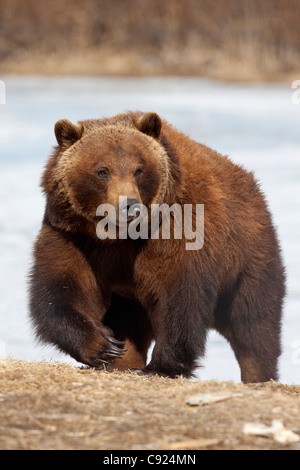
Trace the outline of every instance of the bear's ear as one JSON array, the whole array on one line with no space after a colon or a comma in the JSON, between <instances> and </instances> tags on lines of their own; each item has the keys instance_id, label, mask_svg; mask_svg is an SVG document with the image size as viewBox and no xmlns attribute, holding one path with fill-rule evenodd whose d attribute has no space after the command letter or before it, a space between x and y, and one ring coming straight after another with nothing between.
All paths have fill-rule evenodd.
<instances>
[{"instance_id":1,"label":"bear's ear","mask_svg":"<svg viewBox=\"0 0 300 470\"><path fill-rule=\"evenodd\" d=\"M80 139L83 133L83 128L82 124L78 125L73 124L67 119L62 119L57 121L55 125L55 135L58 143L61 148L65 150L75 143L76 141Z\"/></svg>"},{"instance_id":2,"label":"bear's ear","mask_svg":"<svg viewBox=\"0 0 300 470\"><path fill-rule=\"evenodd\" d=\"M159 115L154 112L147 112L136 122L136 126L141 132L146 134L156 139L160 136L160 135L162 124L161 117L160 119Z\"/></svg>"}]
</instances>

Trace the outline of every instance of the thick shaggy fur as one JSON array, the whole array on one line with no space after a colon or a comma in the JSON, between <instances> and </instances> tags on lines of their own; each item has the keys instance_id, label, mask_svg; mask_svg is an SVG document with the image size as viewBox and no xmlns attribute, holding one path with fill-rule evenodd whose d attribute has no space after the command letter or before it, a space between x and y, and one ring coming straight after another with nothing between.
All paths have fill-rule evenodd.
<instances>
[{"instance_id":1,"label":"thick shaggy fur","mask_svg":"<svg viewBox=\"0 0 300 470\"><path fill-rule=\"evenodd\" d=\"M113 368L152 371L174 377L178 375L191 376L199 358L204 355L207 331L214 328L229 341L241 368L241 377L244 382L258 382L277 378L277 363L280 352L281 315L285 280L278 242L264 197L253 175L220 154L192 140L152 113L137 113L127 112L113 118L83 121L75 125L66 120L59 121L55 127L58 146L47 163L42 182L47 201L43 224L34 249L34 264L31 275L30 300L31 315L38 337L57 346L80 362L96 367L106 364ZM120 194L137 199L148 207L153 203L205 204L205 240L202 250L186 251L184 239L114 240L99 240L96 235L96 209L101 202L117 205ZM155 345L150 363L146 365L147 351L153 339ZM109 177L98 175L102 168L109 169ZM143 174L136 176L136 168L143 168Z\"/></svg>"}]
</instances>

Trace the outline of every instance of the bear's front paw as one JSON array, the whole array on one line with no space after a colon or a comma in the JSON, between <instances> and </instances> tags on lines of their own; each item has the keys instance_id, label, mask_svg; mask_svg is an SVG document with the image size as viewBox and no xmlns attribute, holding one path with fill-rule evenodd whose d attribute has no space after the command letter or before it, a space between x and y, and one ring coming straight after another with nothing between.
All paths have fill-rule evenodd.
<instances>
[{"instance_id":1,"label":"bear's front paw","mask_svg":"<svg viewBox=\"0 0 300 470\"><path fill-rule=\"evenodd\" d=\"M80 356L80 361L92 367L99 368L103 368L104 365L109 365L110 360L122 357L127 350L121 347L126 343L117 340L113 337L113 333L108 328L104 328L99 335L99 333L86 341L85 345L82 349Z\"/></svg>"}]
</instances>

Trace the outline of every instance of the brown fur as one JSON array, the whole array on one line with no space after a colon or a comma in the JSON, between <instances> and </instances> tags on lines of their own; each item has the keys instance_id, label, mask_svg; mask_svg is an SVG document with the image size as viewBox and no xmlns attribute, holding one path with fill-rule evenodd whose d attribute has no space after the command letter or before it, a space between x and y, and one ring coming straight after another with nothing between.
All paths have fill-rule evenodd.
<instances>
[{"instance_id":1,"label":"brown fur","mask_svg":"<svg viewBox=\"0 0 300 470\"><path fill-rule=\"evenodd\" d=\"M284 275L278 243L264 197L252 174L216 152L195 142L152 113L136 113L128 112L109 119L83 121L75 125L66 120L59 121L55 127L58 146L48 161L42 181L47 200L44 222L35 246L34 256L35 260L31 278L31 315L38 335L42 340L51 342L83 363L97 367L104 363L119 369L145 369L148 348L154 338L155 346L147 369L173 377L180 374L190 376L204 352L207 331L214 327L230 342L241 368L242 380L249 382L277 379L277 362L280 351L281 310L284 293ZM202 250L186 251L184 239L114 240L99 240L96 235L96 209L100 203L111 203L117 208L119 195L137 199L148 207L153 203L205 204L205 240ZM142 176L135 176L135 170L141 166L144 170ZM104 175L97 177L97 171L103 169ZM109 168L109 177L104 176Z\"/></svg>"}]
</instances>

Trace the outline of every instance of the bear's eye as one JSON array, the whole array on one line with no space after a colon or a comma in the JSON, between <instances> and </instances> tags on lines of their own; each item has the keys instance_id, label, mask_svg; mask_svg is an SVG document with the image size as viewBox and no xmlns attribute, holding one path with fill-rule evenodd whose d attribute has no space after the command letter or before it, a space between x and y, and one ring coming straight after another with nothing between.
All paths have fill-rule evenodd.
<instances>
[{"instance_id":1,"label":"bear's eye","mask_svg":"<svg viewBox=\"0 0 300 470\"><path fill-rule=\"evenodd\" d=\"M108 179L109 177L109 173L108 169L102 169L97 171L97 176L101 179Z\"/></svg>"},{"instance_id":2,"label":"bear's eye","mask_svg":"<svg viewBox=\"0 0 300 470\"><path fill-rule=\"evenodd\" d=\"M143 169L142 168L138 168L135 172L135 175L133 176L138 177L143 173Z\"/></svg>"}]
</instances>

